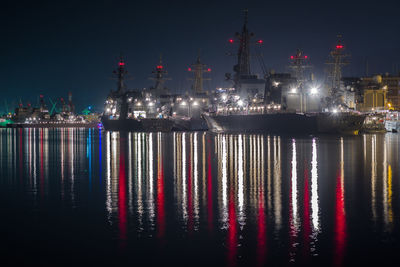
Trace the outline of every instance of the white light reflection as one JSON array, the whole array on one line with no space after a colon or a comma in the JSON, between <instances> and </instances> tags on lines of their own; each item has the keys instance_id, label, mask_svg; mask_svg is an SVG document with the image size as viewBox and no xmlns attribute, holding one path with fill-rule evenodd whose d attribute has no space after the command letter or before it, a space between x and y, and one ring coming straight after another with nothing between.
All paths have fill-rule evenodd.
<instances>
[{"instance_id":1,"label":"white light reflection","mask_svg":"<svg viewBox=\"0 0 400 267\"><path fill-rule=\"evenodd\" d=\"M243 167L245 163L243 159L243 145L244 147L243 140L243 135L239 135L238 138L238 172L237 170L238 178L238 221L241 226L245 225L244 224L245 217L244 202L244 174Z\"/></svg>"},{"instance_id":2,"label":"white light reflection","mask_svg":"<svg viewBox=\"0 0 400 267\"><path fill-rule=\"evenodd\" d=\"M142 181L142 134L140 133L135 133L136 142L135 143L136 164L137 174L137 209L138 217L139 231L144 230L142 229L143 221L143 212L144 212L142 196L143 196Z\"/></svg>"},{"instance_id":3,"label":"white light reflection","mask_svg":"<svg viewBox=\"0 0 400 267\"><path fill-rule=\"evenodd\" d=\"M292 162L291 160L292 167L291 174L292 172L291 183L291 201L293 221L294 230L297 232L299 225L298 217L297 196L297 161L296 144L295 139L293 139L292 144Z\"/></svg>"},{"instance_id":4,"label":"white light reflection","mask_svg":"<svg viewBox=\"0 0 400 267\"><path fill-rule=\"evenodd\" d=\"M281 188L282 184L281 165L281 142L280 137L275 137L274 135L274 196L273 194L274 200L274 215L275 219L276 231L280 230L282 226L282 211Z\"/></svg>"},{"instance_id":5,"label":"white light reflection","mask_svg":"<svg viewBox=\"0 0 400 267\"><path fill-rule=\"evenodd\" d=\"M106 209L108 213L108 220L110 224L111 222L112 207L111 198L111 134L107 130L106 135L106 184Z\"/></svg>"},{"instance_id":6,"label":"white light reflection","mask_svg":"<svg viewBox=\"0 0 400 267\"><path fill-rule=\"evenodd\" d=\"M194 150L193 157L193 174L194 182L193 180L194 186L194 190L193 194L194 202L194 210L195 230L199 229L198 228L199 218L199 203L198 174L198 133L196 132L193 137L193 146Z\"/></svg>"},{"instance_id":7,"label":"white light reflection","mask_svg":"<svg viewBox=\"0 0 400 267\"><path fill-rule=\"evenodd\" d=\"M70 128L72 129L68 129L69 141L70 146L69 149L69 153L70 153L69 157L70 161L70 171L71 189L70 187L71 193L71 198L72 206L75 207L75 203L74 186L75 179L74 174L75 170L74 169L74 153L75 155L74 146L74 129Z\"/></svg>"},{"instance_id":8,"label":"white light reflection","mask_svg":"<svg viewBox=\"0 0 400 267\"><path fill-rule=\"evenodd\" d=\"M222 203L221 218L223 225L224 228L227 228L228 214L228 194L227 189L228 191L227 178L227 151L226 136L224 135L218 137L222 139L221 142L222 150L219 156L220 156L219 160L222 164L221 165L221 180L220 178L221 183L222 191L221 189L222 195Z\"/></svg>"},{"instance_id":9,"label":"white light reflection","mask_svg":"<svg viewBox=\"0 0 400 267\"><path fill-rule=\"evenodd\" d=\"M187 193L186 182L187 178L186 177L187 173L186 166L186 133L183 133L182 136L182 177L181 181L182 193L182 202L181 200L182 205L181 206L183 219L186 224L187 218Z\"/></svg>"},{"instance_id":10,"label":"white light reflection","mask_svg":"<svg viewBox=\"0 0 400 267\"><path fill-rule=\"evenodd\" d=\"M382 199L383 207L383 217L386 228L387 227L389 223L388 220L388 190L387 171L387 160L386 143L386 139L384 139L383 152L383 171L382 175L383 185Z\"/></svg>"},{"instance_id":11,"label":"white light reflection","mask_svg":"<svg viewBox=\"0 0 400 267\"><path fill-rule=\"evenodd\" d=\"M376 135L372 135L371 146L371 203L373 221L376 221L377 214L376 207L376 175L377 171L376 160Z\"/></svg>"},{"instance_id":12,"label":"white light reflection","mask_svg":"<svg viewBox=\"0 0 400 267\"><path fill-rule=\"evenodd\" d=\"M271 214L272 200L272 194L271 175L271 147L270 142L271 144L270 136L268 136L267 139L267 197L268 213L266 214Z\"/></svg>"},{"instance_id":13,"label":"white light reflection","mask_svg":"<svg viewBox=\"0 0 400 267\"><path fill-rule=\"evenodd\" d=\"M153 149L153 133L149 133L148 136L148 151L147 155L148 171L148 197L147 195L148 210L149 222L152 229L154 226L155 209L154 196L154 169L153 156L154 158Z\"/></svg>"},{"instance_id":14,"label":"white light reflection","mask_svg":"<svg viewBox=\"0 0 400 267\"><path fill-rule=\"evenodd\" d=\"M316 139L314 138L312 142L312 159L311 166L312 164L311 175L311 204L312 214L311 212L312 219L312 223L314 231L314 233L316 233L320 232L319 215L319 208L318 189L318 185L317 152L317 148Z\"/></svg>"}]
</instances>

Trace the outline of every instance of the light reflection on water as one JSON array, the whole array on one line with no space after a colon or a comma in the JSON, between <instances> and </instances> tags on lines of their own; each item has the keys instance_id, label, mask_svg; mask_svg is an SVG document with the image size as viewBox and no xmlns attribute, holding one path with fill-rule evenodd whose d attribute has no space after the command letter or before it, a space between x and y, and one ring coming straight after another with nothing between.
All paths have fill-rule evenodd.
<instances>
[{"instance_id":1,"label":"light reflection on water","mask_svg":"<svg viewBox=\"0 0 400 267\"><path fill-rule=\"evenodd\" d=\"M307 263L312 264L330 262L339 265L350 262L352 256L360 252L359 245L369 251L384 245L389 236L391 246L399 247L397 224L399 194L397 178L399 171L399 135L365 135L358 137L310 137L292 138L264 135L215 135L201 132L189 133L124 133L77 129L0 129L0 159L2 192L16 190L31 211L39 210L52 201L57 201L66 209L85 210L105 219L96 221L107 229L118 243L117 249L123 251L140 246L138 240L157 243L157 249L177 254L174 249L190 242L199 252L193 252L191 256L202 258L201 250L210 252L217 262L231 266L249 263L259 265L269 264ZM154 249L154 244L146 249Z\"/></svg>"}]
</instances>

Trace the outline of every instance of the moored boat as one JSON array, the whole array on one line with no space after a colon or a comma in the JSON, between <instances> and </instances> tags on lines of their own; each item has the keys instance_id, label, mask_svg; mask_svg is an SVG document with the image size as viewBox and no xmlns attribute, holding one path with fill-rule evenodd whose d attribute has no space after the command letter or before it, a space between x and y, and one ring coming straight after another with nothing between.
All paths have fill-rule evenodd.
<instances>
[{"instance_id":1,"label":"moored boat","mask_svg":"<svg viewBox=\"0 0 400 267\"><path fill-rule=\"evenodd\" d=\"M172 130L174 124L169 115L169 110L163 108L160 103L149 94L142 92L133 91L126 90L124 81L127 74L125 67L125 63L121 57L119 63L118 70L114 72L116 74L118 82L118 89L115 91L111 91L106 101L105 110L101 118L104 129L110 131L124 131L147 132L168 132ZM163 68L160 64L157 68Z\"/></svg>"}]
</instances>

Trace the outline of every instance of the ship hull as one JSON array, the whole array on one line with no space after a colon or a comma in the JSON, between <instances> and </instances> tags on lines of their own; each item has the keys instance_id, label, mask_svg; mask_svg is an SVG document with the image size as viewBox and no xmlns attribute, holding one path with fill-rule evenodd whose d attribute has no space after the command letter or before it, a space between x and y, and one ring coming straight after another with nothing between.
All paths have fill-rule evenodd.
<instances>
[{"instance_id":1,"label":"ship hull","mask_svg":"<svg viewBox=\"0 0 400 267\"><path fill-rule=\"evenodd\" d=\"M190 118L185 117L181 118L173 118L174 125L173 130L182 131L207 131L208 127L206 121L202 118Z\"/></svg>"},{"instance_id":2,"label":"ship hull","mask_svg":"<svg viewBox=\"0 0 400 267\"><path fill-rule=\"evenodd\" d=\"M174 124L172 120L164 118L160 119L152 118L148 118L139 120L133 119L120 119L114 120L106 118L103 115L102 119L102 123L105 130L110 131L122 131L145 132L168 132L172 130Z\"/></svg>"},{"instance_id":3,"label":"ship hull","mask_svg":"<svg viewBox=\"0 0 400 267\"><path fill-rule=\"evenodd\" d=\"M215 115L203 114L210 131L218 133L243 133L254 132L265 133L288 134L314 134L321 133L358 134L358 132L361 128L365 117L357 114L352 115L336 114L332 117L323 113L313 114L279 113L271 113L267 114L231 115Z\"/></svg>"},{"instance_id":4,"label":"ship hull","mask_svg":"<svg viewBox=\"0 0 400 267\"><path fill-rule=\"evenodd\" d=\"M216 133L229 132L245 133L252 132L281 133L295 133L302 134L313 133L317 131L317 125L315 116L310 116L302 114L288 113L276 113L274 114L260 114L238 115L219 115L215 116L204 114L204 117L207 123L209 130Z\"/></svg>"},{"instance_id":5,"label":"ship hull","mask_svg":"<svg viewBox=\"0 0 400 267\"><path fill-rule=\"evenodd\" d=\"M364 115L349 113L319 113L317 116L318 133L323 133L340 134L351 135L357 135L363 126L364 122L366 116Z\"/></svg>"},{"instance_id":6,"label":"ship hull","mask_svg":"<svg viewBox=\"0 0 400 267\"><path fill-rule=\"evenodd\" d=\"M83 123L67 122L46 122L42 123L13 123L7 124L7 128L98 128L98 122Z\"/></svg>"}]
</instances>

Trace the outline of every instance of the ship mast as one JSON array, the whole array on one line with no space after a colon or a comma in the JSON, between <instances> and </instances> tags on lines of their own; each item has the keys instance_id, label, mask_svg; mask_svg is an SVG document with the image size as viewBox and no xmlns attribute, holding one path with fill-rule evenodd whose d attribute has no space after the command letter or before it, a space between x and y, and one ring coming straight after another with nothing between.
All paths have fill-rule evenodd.
<instances>
[{"instance_id":1,"label":"ship mast","mask_svg":"<svg viewBox=\"0 0 400 267\"><path fill-rule=\"evenodd\" d=\"M307 68L311 68L308 62L308 56L303 54L303 52L301 49L297 49L297 51L295 55L290 56L290 60L291 60L289 67L291 70L293 75L297 80L298 86L300 86L304 84L307 80L305 73Z\"/></svg>"},{"instance_id":2,"label":"ship mast","mask_svg":"<svg viewBox=\"0 0 400 267\"><path fill-rule=\"evenodd\" d=\"M126 87L124 82L126 74L128 73L125 68L125 63L121 55L118 65L118 69L113 71L114 77L115 75L118 82L117 83L117 94L122 95L125 91Z\"/></svg>"},{"instance_id":3,"label":"ship mast","mask_svg":"<svg viewBox=\"0 0 400 267\"><path fill-rule=\"evenodd\" d=\"M207 68L207 65L202 63L200 59L200 50L196 61L196 62L189 67L187 71L192 72L194 73L194 77L189 80L193 80L192 91L196 94L203 93L203 81L207 80L211 80L208 78L204 78L202 73L211 72L211 68Z\"/></svg>"},{"instance_id":4,"label":"ship mast","mask_svg":"<svg viewBox=\"0 0 400 267\"><path fill-rule=\"evenodd\" d=\"M118 65L118 69L113 71L113 73L117 80L117 89L116 94L112 94L114 95L114 97L120 98L119 103L119 117L122 118L126 118L128 113L127 96L126 90L126 86L124 82L128 73L125 68L125 63L121 55Z\"/></svg>"},{"instance_id":5,"label":"ship mast","mask_svg":"<svg viewBox=\"0 0 400 267\"><path fill-rule=\"evenodd\" d=\"M233 68L235 73L234 78L235 88L240 89L240 80L251 74L250 73L250 39L255 35L252 33L250 33L247 27L248 19L248 11L246 8L244 11L244 22L243 27L241 33L236 32L236 38L239 42L239 46L237 55L238 63ZM233 44L233 39L229 41Z\"/></svg>"},{"instance_id":6,"label":"ship mast","mask_svg":"<svg viewBox=\"0 0 400 267\"><path fill-rule=\"evenodd\" d=\"M168 73L165 69L162 63L162 56L160 55L159 63L158 64L154 70L152 71L153 77L150 78L150 79L155 81L155 86L151 89L153 89L155 93L154 94L155 96L159 96L167 93L167 91L165 87L164 86L166 80L170 80L170 78L165 78L165 74L166 76Z\"/></svg>"},{"instance_id":7,"label":"ship mast","mask_svg":"<svg viewBox=\"0 0 400 267\"><path fill-rule=\"evenodd\" d=\"M251 74L250 63L250 59L251 55L250 50L250 45L252 45L251 39L254 37L254 33L250 32L247 27L248 19L248 11L246 8L244 11L244 22L241 33L236 32L235 37L239 45L237 54L229 53L231 55L237 55L237 64L233 66L234 75L233 79L231 79L230 73L225 74L227 80L231 80L234 82L234 87L237 91L241 91L243 89L241 85L245 83L245 80L252 80L257 79L257 76ZM258 40L254 43L258 45L263 45L263 40ZM234 44L235 40L234 39L230 39L229 42ZM265 67L262 61L262 68L264 72ZM260 60L260 55L257 55L259 58Z\"/></svg>"},{"instance_id":8,"label":"ship mast","mask_svg":"<svg viewBox=\"0 0 400 267\"><path fill-rule=\"evenodd\" d=\"M344 46L341 41L342 36L338 34L338 40L336 45L334 49L330 52L329 57L326 63L329 69L328 76L327 87L328 85L329 95L334 99L332 99L335 103L340 96L341 86L342 71L342 67L343 67L349 64L348 59L349 55L344 53Z\"/></svg>"}]
</instances>

